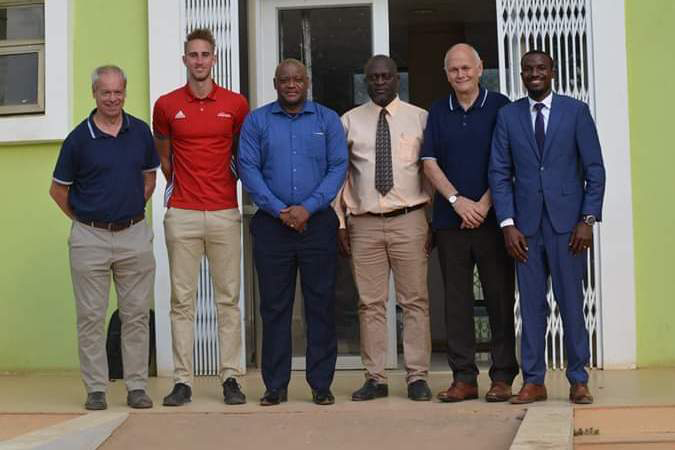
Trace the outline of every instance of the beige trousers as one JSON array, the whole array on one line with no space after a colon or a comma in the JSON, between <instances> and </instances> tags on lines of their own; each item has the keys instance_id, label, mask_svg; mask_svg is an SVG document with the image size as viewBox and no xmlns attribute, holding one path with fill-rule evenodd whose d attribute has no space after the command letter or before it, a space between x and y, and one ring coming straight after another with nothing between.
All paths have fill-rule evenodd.
<instances>
[{"instance_id":1,"label":"beige trousers","mask_svg":"<svg viewBox=\"0 0 675 450\"><path fill-rule=\"evenodd\" d=\"M427 259L424 246L429 232L424 210L420 209L410 213L388 218L367 215L351 216L349 220L349 232L351 245L353 272L360 299L359 309L361 350L362 360L367 372L366 377L381 383L386 382L385 367L387 348L387 331L386 312L390 269L394 276L397 303L402 307L404 323L403 338L404 359L408 383L427 378L429 368L431 348L427 278Z\"/></svg>"},{"instance_id":2,"label":"beige trousers","mask_svg":"<svg viewBox=\"0 0 675 450\"><path fill-rule=\"evenodd\" d=\"M193 356L195 309L199 269L203 255L207 257L214 290L214 300L217 312L219 344L219 374L222 382L229 377L242 375L241 358L242 347L241 336L241 317L239 305L241 217L238 208L214 211L203 211L169 208L165 214L164 223L171 278L171 319L175 383L193 384Z\"/></svg>"},{"instance_id":3,"label":"beige trousers","mask_svg":"<svg viewBox=\"0 0 675 450\"><path fill-rule=\"evenodd\" d=\"M72 225L69 241L69 249L71 272L76 304L79 354L81 373L87 392L105 391L109 377L106 350L105 320L108 306L111 278L111 273L115 285L121 322L121 342L125 384L128 390L145 389L148 375L149 343L149 310L154 283L155 263L152 247L153 232L144 220L122 231L115 232L94 228L76 221Z\"/></svg>"}]
</instances>

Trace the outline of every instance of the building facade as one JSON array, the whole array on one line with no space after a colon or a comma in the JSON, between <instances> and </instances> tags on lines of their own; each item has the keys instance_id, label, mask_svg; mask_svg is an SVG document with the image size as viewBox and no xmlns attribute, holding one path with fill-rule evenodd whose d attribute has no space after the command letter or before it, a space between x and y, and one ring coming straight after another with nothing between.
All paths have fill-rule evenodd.
<instances>
[{"instance_id":1,"label":"building facade","mask_svg":"<svg viewBox=\"0 0 675 450\"><path fill-rule=\"evenodd\" d=\"M557 90L588 100L597 121L608 174L604 220L596 232L596 251L589 255L589 271L586 284L587 314L595 367L620 368L675 365L675 341L671 334L675 307L670 299L673 284L667 272L670 254L675 254L675 241L668 236L675 224L675 214L667 205L675 190L667 172L673 157L667 133L667 106L673 94L658 82L675 64L669 44L674 41L675 7L669 0L492 0L470 8L451 0L412 2L392 0L250 0L246 1L122 0L117 2L66 0L11 2L0 0L0 10L13 5L44 5L44 113L0 115L0 187L5 205L1 226L4 258L0 259L0 371L71 369L77 367L75 320L66 244L69 225L47 194L53 167L63 137L93 109L89 75L95 66L112 62L126 69L129 79L126 111L149 121L152 103L160 95L184 83L185 75L180 59L184 34L195 26L209 26L217 32L220 62L214 75L220 83L246 94L254 107L275 99L271 74L281 57L300 57L311 68L313 97L340 111L362 100L360 67L370 54L385 53L395 56L403 74L402 95L422 106L448 92L442 73L442 53L452 43L464 40L476 45L486 64L485 84L515 97L522 95L517 69L518 55L531 46L544 46L559 60ZM171 373L171 358L168 313L169 283L162 224L162 180L153 198L152 213L158 267L155 295L159 373ZM244 233L242 300L247 365L255 365L260 332L256 315L256 289L247 229ZM211 374L210 358L216 353L208 293L208 277L204 266L196 349L198 374ZM338 297L344 299L338 322L341 326L340 367L358 367L358 346L353 337L354 289L347 287ZM564 365L564 355L556 350L558 322L552 314L550 365ZM396 316L392 298L390 318L390 366L396 365ZM240 202L245 221L256 208L243 196ZM0 61L11 42L0 34ZM294 363L300 369L304 361L297 357ZM302 345L301 331L295 343Z\"/></svg>"}]
</instances>

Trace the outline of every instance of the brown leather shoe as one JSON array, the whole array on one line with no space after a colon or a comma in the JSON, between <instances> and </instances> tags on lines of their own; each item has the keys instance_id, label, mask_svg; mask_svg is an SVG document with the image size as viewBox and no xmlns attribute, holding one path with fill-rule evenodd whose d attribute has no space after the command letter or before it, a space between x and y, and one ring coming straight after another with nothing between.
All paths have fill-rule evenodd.
<instances>
[{"instance_id":1,"label":"brown leather shoe","mask_svg":"<svg viewBox=\"0 0 675 450\"><path fill-rule=\"evenodd\" d=\"M569 400L576 404L592 404L594 400L588 388L587 384L579 383L571 385L570 389Z\"/></svg>"},{"instance_id":2,"label":"brown leather shoe","mask_svg":"<svg viewBox=\"0 0 675 450\"><path fill-rule=\"evenodd\" d=\"M486 394L484 399L488 402L504 402L509 400L512 396L512 386L506 382L500 381L492 382L490 390Z\"/></svg>"},{"instance_id":3,"label":"brown leather shoe","mask_svg":"<svg viewBox=\"0 0 675 450\"><path fill-rule=\"evenodd\" d=\"M478 398L478 390L477 385L475 385L459 381L454 381L446 391L441 391L436 397L442 402L458 402Z\"/></svg>"},{"instance_id":4,"label":"brown leather shoe","mask_svg":"<svg viewBox=\"0 0 675 450\"><path fill-rule=\"evenodd\" d=\"M541 384L525 383L522 387L518 394L510 399L510 404L525 404L532 403L538 401L543 401L547 399L547 393L545 385Z\"/></svg>"}]
</instances>

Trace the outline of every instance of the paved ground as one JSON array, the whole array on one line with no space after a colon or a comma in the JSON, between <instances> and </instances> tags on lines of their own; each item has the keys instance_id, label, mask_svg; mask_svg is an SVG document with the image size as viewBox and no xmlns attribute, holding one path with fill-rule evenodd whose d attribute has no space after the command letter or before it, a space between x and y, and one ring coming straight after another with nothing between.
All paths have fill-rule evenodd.
<instances>
[{"instance_id":1,"label":"paved ground","mask_svg":"<svg viewBox=\"0 0 675 450\"><path fill-rule=\"evenodd\" d=\"M257 401L263 391L259 372L251 371L241 382L250 402L242 406L227 406L222 403L221 388L215 378L199 378L195 381L193 403L181 408L160 407L162 397L171 389L172 381L166 378L151 378L149 391L156 404L154 409L143 411L130 411L125 404L125 388L122 382L111 383L108 396L109 412L131 412L129 420L101 447L109 449L195 448L204 449L229 447L260 449L272 445L278 450L287 449L320 448L357 450L361 448L404 448L414 450L441 448L495 449L508 448L526 409L506 404L488 404L481 400L452 404L433 402L412 402L406 399L404 377L401 372L392 372L390 379L390 398L362 403L349 401L350 392L362 384L362 374L357 371L340 371L333 386L338 404L331 407L319 407L311 403L311 396L302 372L294 373L289 391L289 402L277 407L261 408ZM19 430L18 422L9 425L8 420L25 420L19 413L37 414L43 420L54 414L83 414L84 390L76 372L61 374L23 375L0 375L0 415L5 422L0 423L0 430L10 429ZM575 416L586 413L592 416L597 408L629 407L636 414L629 420L633 423L649 422L647 411L632 406L675 406L675 369L651 369L618 371L592 371L590 384L597 403L575 410ZM551 371L547 378L549 401L536 404L531 407L567 405L568 386L562 371ZM435 393L447 386L450 376L444 371L431 373L430 384ZM479 379L481 397L490 385L484 372Z\"/></svg>"},{"instance_id":2,"label":"paved ground","mask_svg":"<svg viewBox=\"0 0 675 450\"><path fill-rule=\"evenodd\" d=\"M244 414L225 413L159 414L133 415L99 448L105 450L152 449L167 450L193 448L204 450L231 448L240 450L251 449L290 449L361 450L381 448L426 450L450 448L485 450L508 449L517 431L523 411L501 408L488 411L452 410L425 407L394 410L370 410L355 412L320 410L309 412L250 413Z\"/></svg>"},{"instance_id":3,"label":"paved ground","mask_svg":"<svg viewBox=\"0 0 675 450\"><path fill-rule=\"evenodd\" d=\"M7 440L26 433L70 420L80 416L75 414L42 414L22 413L20 414L0 414L0 441Z\"/></svg>"}]
</instances>

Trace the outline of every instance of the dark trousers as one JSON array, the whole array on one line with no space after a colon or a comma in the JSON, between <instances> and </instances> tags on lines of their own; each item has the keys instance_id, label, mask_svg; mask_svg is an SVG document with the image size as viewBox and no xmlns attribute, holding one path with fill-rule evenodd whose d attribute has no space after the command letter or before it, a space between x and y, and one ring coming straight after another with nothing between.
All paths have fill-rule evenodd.
<instances>
[{"instance_id":1,"label":"dark trousers","mask_svg":"<svg viewBox=\"0 0 675 450\"><path fill-rule=\"evenodd\" d=\"M448 361L453 373L454 380L475 384L479 372L475 362L475 336L474 313L475 300L473 290L474 264L478 267L481 284L487 306L492 337L491 347L492 363L490 370L490 376L493 381L503 381L511 384L518 372L518 365L515 354L514 306L515 286L514 261L506 252L502 232L495 224L486 223L477 229L458 229L440 230L436 232L440 263L445 289L445 302Z\"/></svg>"},{"instance_id":2,"label":"dark trousers","mask_svg":"<svg viewBox=\"0 0 675 450\"><path fill-rule=\"evenodd\" d=\"M253 236L253 249L260 290L260 309L263 323L262 368L263 380L268 390L286 388L290 380L292 352L292 316L297 274L299 269L304 303L307 347L306 352L306 379L313 390L325 390L330 387L334 375L337 353L337 342L335 324L335 286L337 251L336 239L338 220L333 210L329 208L314 214L310 219L304 232L299 233L284 225L279 219L259 210L252 219L250 228Z\"/></svg>"},{"instance_id":3,"label":"dark trousers","mask_svg":"<svg viewBox=\"0 0 675 450\"><path fill-rule=\"evenodd\" d=\"M582 284L586 260L586 252L573 256L569 246L571 233L557 234L553 228L545 211L539 230L532 236L527 236L528 248L528 260L524 263L517 263L518 284L520 295L520 309L522 320L522 364L524 381L530 383L543 384L546 370L545 353L547 322L549 311L547 299L548 277L551 277L553 291L558 305L563 324L565 349L567 357L566 375L570 383L587 383L588 377L585 367L589 361L589 344L583 311L584 303Z\"/></svg>"}]
</instances>

